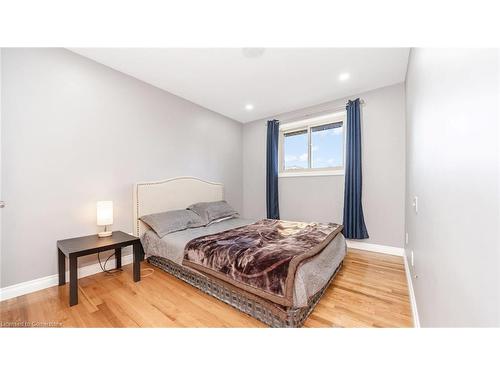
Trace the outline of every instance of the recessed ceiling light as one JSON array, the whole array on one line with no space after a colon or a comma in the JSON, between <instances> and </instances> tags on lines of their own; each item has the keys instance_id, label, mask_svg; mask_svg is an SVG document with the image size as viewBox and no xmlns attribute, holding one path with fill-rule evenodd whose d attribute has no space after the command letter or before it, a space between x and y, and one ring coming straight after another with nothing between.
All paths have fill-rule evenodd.
<instances>
[{"instance_id":1,"label":"recessed ceiling light","mask_svg":"<svg viewBox=\"0 0 500 375\"><path fill-rule=\"evenodd\" d=\"M341 73L339 76L339 80L342 81L348 80L350 78L350 74L348 73Z\"/></svg>"},{"instance_id":2,"label":"recessed ceiling light","mask_svg":"<svg viewBox=\"0 0 500 375\"><path fill-rule=\"evenodd\" d=\"M249 111L253 110L254 108L253 104L246 104L245 107L246 110Z\"/></svg>"}]
</instances>

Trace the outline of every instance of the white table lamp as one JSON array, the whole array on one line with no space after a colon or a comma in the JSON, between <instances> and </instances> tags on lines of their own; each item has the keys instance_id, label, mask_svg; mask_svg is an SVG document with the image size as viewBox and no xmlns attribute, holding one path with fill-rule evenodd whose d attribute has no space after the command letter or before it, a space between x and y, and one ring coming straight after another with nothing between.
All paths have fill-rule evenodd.
<instances>
[{"instance_id":1,"label":"white table lamp","mask_svg":"<svg viewBox=\"0 0 500 375\"><path fill-rule=\"evenodd\" d=\"M107 225L113 225L113 201L97 201L97 226L104 226L104 231L98 233L98 237L107 237L112 235L112 231L108 231Z\"/></svg>"}]
</instances>

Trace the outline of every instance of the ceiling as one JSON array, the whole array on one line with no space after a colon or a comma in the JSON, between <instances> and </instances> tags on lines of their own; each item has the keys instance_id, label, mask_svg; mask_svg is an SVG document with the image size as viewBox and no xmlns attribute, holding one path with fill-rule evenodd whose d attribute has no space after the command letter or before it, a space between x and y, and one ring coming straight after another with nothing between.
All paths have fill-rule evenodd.
<instances>
[{"instance_id":1,"label":"ceiling","mask_svg":"<svg viewBox=\"0 0 500 375\"><path fill-rule=\"evenodd\" d=\"M214 111L243 123L318 104L404 81L408 62L409 48L403 48L200 48L80 48L71 50L89 58ZM350 78L343 80L338 78L343 74L348 74ZM245 107L253 106L252 110Z\"/></svg>"}]
</instances>

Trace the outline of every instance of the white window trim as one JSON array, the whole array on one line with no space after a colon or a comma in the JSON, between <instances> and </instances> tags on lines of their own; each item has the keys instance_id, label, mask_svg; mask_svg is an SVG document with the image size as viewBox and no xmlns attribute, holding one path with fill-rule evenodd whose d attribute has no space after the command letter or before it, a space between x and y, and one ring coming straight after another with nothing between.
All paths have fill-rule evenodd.
<instances>
[{"instance_id":1,"label":"white window trim","mask_svg":"<svg viewBox=\"0 0 500 375\"><path fill-rule=\"evenodd\" d=\"M279 172L278 175L279 178L300 177L324 176L345 175L345 173L344 169L335 169L321 170L313 169L309 171L295 172Z\"/></svg>"},{"instance_id":2,"label":"white window trim","mask_svg":"<svg viewBox=\"0 0 500 375\"><path fill-rule=\"evenodd\" d=\"M345 152L345 140L346 112L342 111L326 115L303 120L297 121L280 126L279 143L279 168L278 177L293 177L316 176L322 176L345 175L345 161L346 157ZM298 170L297 169L286 171L284 169L284 149L283 151L284 134L291 131L303 129L307 129L310 138L310 128L332 122L338 122L343 121L344 148L343 165L341 168L310 168ZM311 159L311 141L309 138L308 153L309 153L308 158Z\"/></svg>"}]
</instances>

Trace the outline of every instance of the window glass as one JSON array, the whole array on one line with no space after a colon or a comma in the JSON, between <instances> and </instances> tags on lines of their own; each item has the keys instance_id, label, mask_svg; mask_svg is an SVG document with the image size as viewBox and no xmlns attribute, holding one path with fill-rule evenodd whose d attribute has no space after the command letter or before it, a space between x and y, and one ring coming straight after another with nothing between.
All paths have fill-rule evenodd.
<instances>
[{"instance_id":1,"label":"window glass","mask_svg":"<svg viewBox=\"0 0 500 375\"><path fill-rule=\"evenodd\" d=\"M307 129L303 130L297 131L284 134L284 139L283 143L284 151L284 155L283 159L284 163L284 170L303 169L308 168L308 134Z\"/></svg>"},{"instance_id":2,"label":"window glass","mask_svg":"<svg viewBox=\"0 0 500 375\"><path fill-rule=\"evenodd\" d=\"M343 166L343 143L343 122L337 122L314 127L311 128L311 168L337 168Z\"/></svg>"}]
</instances>

